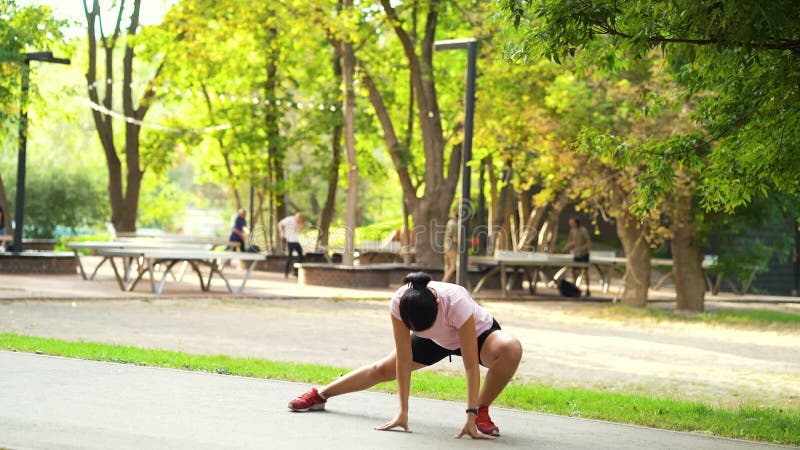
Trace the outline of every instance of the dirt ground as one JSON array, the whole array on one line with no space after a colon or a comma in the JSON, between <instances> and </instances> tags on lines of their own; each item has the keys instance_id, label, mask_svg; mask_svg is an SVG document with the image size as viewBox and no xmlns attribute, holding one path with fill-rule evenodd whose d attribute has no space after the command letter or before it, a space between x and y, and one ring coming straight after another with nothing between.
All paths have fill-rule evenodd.
<instances>
[{"instance_id":1,"label":"dirt ground","mask_svg":"<svg viewBox=\"0 0 800 450\"><path fill-rule=\"evenodd\" d=\"M542 301L483 301L485 307L493 313L504 328L521 339L525 355L516 378L524 382L674 397L725 406L748 405L800 408L800 327L795 325L758 329L642 319L617 320L604 317L610 302ZM0 331L38 336L122 344L206 354L222 354L334 365L350 369L382 357L393 347L386 301L365 300L180 298L176 299L72 300L0 300ZM430 369L445 373L462 373L461 360L455 357L452 362L444 361ZM776 307L800 313L797 303ZM709 307L723 308L731 306L720 302Z\"/></svg>"}]
</instances>

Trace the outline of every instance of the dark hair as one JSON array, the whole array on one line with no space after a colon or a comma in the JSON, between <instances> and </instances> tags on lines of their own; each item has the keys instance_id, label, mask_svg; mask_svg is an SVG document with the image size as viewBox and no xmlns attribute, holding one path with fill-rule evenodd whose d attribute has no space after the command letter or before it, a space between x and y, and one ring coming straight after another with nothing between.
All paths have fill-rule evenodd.
<instances>
[{"instance_id":1,"label":"dark hair","mask_svg":"<svg viewBox=\"0 0 800 450\"><path fill-rule=\"evenodd\" d=\"M409 273L403 281L409 284L409 289L405 291L400 300L399 307L401 319L408 328L413 331L423 331L431 327L435 321L438 314L438 305L434 293L426 287L431 280L431 276L424 272Z\"/></svg>"},{"instance_id":2,"label":"dark hair","mask_svg":"<svg viewBox=\"0 0 800 450\"><path fill-rule=\"evenodd\" d=\"M573 216L569 218L572 220L576 223L576 225L580 226L580 220L577 216Z\"/></svg>"}]
</instances>

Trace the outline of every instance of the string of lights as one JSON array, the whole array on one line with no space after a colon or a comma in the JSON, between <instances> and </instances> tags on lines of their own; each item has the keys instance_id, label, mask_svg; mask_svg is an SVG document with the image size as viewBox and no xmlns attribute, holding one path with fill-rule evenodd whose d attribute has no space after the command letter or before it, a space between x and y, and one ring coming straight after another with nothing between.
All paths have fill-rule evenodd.
<instances>
[{"instance_id":1,"label":"string of lights","mask_svg":"<svg viewBox=\"0 0 800 450\"><path fill-rule=\"evenodd\" d=\"M208 97L212 100L218 100L223 102L242 103L247 103L255 105L262 104L266 106L273 105L280 107L326 111L335 112L339 109L337 105L326 105L324 102L316 103L312 101L300 102L289 100L263 98L259 96L231 94L227 93L208 92ZM190 88L183 89L164 85L155 87L156 93L160 93L166 95L172 95L183 98L193 98L191 97L204 98L204 93L200 90L193 90ZM148 89L153 87L146 84L133 82L129 84L131 89ZM107 78L105 81L107 87L120 83ZM96 90L98 81L89 85L89 90Z\"/></svg>"},{"instance_id":2,"label":"string of lights","mask_svg":"<svg viewBox=\"0 0 800 450\"><path fill-rule=\"evenodd\" d=\"M127 116L124 114L107 108L84 98L80 98L79 100L94 110L111 117L123 120L129 123L142 127L156 129L161 131L184 132L192 132L200 134L223 130L232 128L230 124L225 124L211 127L207 127L200 129L191 129L171 127L146 122Z\"/></svg>"}]
</instances>

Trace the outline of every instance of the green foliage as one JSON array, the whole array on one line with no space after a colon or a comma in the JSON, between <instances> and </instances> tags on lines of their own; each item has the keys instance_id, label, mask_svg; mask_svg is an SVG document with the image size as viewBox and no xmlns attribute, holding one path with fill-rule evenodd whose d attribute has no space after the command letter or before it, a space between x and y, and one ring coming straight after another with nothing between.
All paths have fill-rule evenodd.
<instances>
[{"instance_id":1,"label":"green foliage","mask_svg":"<svg viewBox=\"0 0 800 450\"><path fill-rule=\"evenodd\" d=\"M103 233L98 234L93 234L70 236L62 236L56 239L56 243L54 249L56 251L71 251L73 250L67 247L67 243L74 242L110 241L116 238L115 234ZM81 255L89 255L92 251L88 249L78 250Z\"/></svg>"},{"instance_id":2,"label":"green foliage","mask_svg":"<svg viewBox=\"0 0 800 450\"><path fill-rule=\"evenodd\" d=\"M509 53L517 59L530 60L543 56L558 62L568 61L597 66L607 73L617 72L648 56L652 50L659 48L678 83L676 100L698 103L693 118L703 129L702 135L657 145L650 162L660 159L693 167L699 158L707 159L699 188L703 205L708 209L730 211L748 203L760 192L779 191L795 195L800 193L800 182L795 175L800 169L800 88L800 11L793 0L780 0L761 4L743 0L620 2L609 0L578 2L566 0L505 0L501 5L519 29L508 46ZM645 181L657 186L643 192L664 190L658 184L664 182L663 171L659 168Z\"/></svg>"},{"instance_id":3,"label":"green foliage","mask_svg":"<svg viewBox=\"0 0 800 450\"><path fill-rule=\"evenodd\" d=\"M17 117L19 112L19 98L20 92L19 85L21 77L22 53L30 51L43 51L51 48L55 42L61 39L61 33L60 29L65 23L53 18L50 6L18 6L14 0L0 0L0 129L5 128L10 131L9 119ZM16 135L11 133L2 133L10 137ZM34 85L31 92L37 92Z\"/></svg>"},{"instance_id":4,"label":"green foliage","mask_svg":"<svg viewBox=\"0 0 800 450\"><path fill-rule=\"evenodd\" d=\"M170 180L168 174L146 173L143 179L137 224L137 227L146 228L154 228L172 232L178 231L180 226L177 219L184 215L188 204L192 201L191 193L181 190L178 185Z\"/></svg>"},{"instance_id":5,"label":"green foliage","mask_svg":"<svg viewBox=\"0 0 800 450\"><path fill-rule=\"evenodd\" d=\"M715 240L714 245L719 248L717 265L711 270L715 273L720 273L743 284L754 278L758 274L768 270L771 261L786 262L794 244L794 230L798 225L795 218L800 217L800 198L779 193L775 193L768 197L758 194L747 206L739 208L735 215L713 215L705 219L703 226L706 235Z\"/></svg>"},{"instance_id":6,"label":"green foliage","mask_svg":"<svg viewBox=\"0 0 800 450\"><path fill-rule=\"evenodd\" d=\"M705 404L621 393L596 391L584 389L562 389L541 385L532 385L512 382L504 390L494 405L567 416L589 418L683 431L710 433L714 435L786 444L800 444L800 430L794 425L800 422L800 412L796 409L780 409L747 405L736 409L709 406ZM161 367L317 384L325 384L349 369L313 364L299 364L250 358L240 358L223 355L196 355L171 351L142 349L137 347L80 342L73 342L5 333L0 335L0 348L4 349L119 363ZM411 395L463 402L466 389L464 377L425 373L415 373L412 378ZM381 383L373 389L386 392L395 392L395 383Z\"/></svg>"},{"instance_id":7,"label":"green foliage","mask_svg":"<svg viewBox=\"0 0 800 450\"><path fill-rule=\"evenodd\" d=\"M26 177L24 233L26 237L39 238L52 238L61 233L69 232L73 233L101 228L108 219L110 212L106 195L106 181L102 170L88 170L80 165L71 163L60 158L37 158L34 165L29 161ZM13 212L16 189L16 171L5 179L9 197L9 207ZM11 165L11 154L3 156L3 160Z\"/></svg>"}]
</instances>

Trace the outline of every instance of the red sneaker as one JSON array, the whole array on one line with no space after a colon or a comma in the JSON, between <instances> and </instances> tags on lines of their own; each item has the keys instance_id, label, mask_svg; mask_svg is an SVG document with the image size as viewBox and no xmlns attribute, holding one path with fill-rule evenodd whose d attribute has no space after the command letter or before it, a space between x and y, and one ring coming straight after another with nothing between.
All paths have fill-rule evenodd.
<instances>
[{"instance_id":1,"label":"red sneaker","mask_svg":"<svg viewBox=\"0 0 800 450\"><path fill-rule=\"evenodd\" d=\"M500 435L499 429L492 421L489 415L488 410L488 406L480 406L478 409L478 413L476 417L476 425L478 430L483 433L489 435L496 436Z\"/></svg>"},{"instance_id":2,"label":"red sneaker","mask_svg":"<svg viewBox=\"0 0 800 450\"><path fill-rule=\"evenodd\" d=\"M321 410L324 410L326 401L320 397L316 388L314 388L289 402L288 406L292 411L301 412Z\"/></svg>"}]
</instances>

